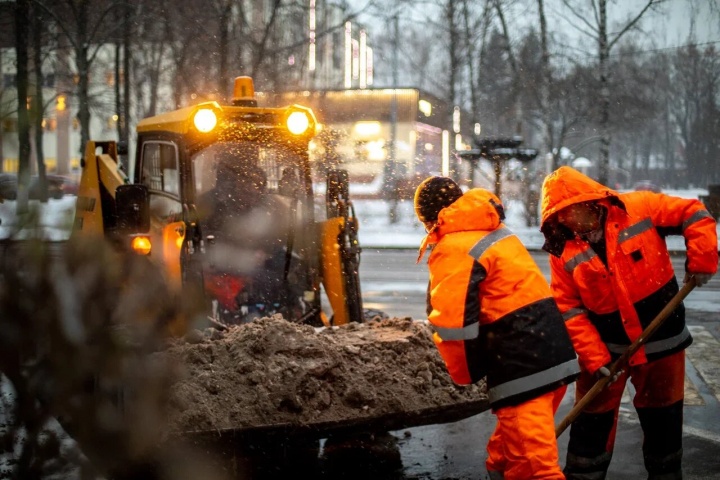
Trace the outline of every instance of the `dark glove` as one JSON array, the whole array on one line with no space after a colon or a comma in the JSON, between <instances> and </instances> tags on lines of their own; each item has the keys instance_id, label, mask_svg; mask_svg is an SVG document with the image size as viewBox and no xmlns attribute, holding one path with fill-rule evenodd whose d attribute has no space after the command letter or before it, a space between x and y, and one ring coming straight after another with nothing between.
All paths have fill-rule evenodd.
<instances>
[{"instance_id":1,"label":"dark glove","mask_svg":"<svg viewBox=\"0 0 720 480\"><path fill-rule=\"evenodd\" d=\"M691 277L695 277L695 282L697 287L700 287L707 283L713 276L715 274L709 273L694 273L686 272L685 277L684 275L683 284L688 283Z\"/></svg>"},{"instance_id":2,"label":"dark glove","mask_svg":"<svg viewBox=\"0 0 720 480\"><path fill-rule=\"evenodd\" d=\"M598 381L605 377L610 377L610 372L611 374L610 368L611 364L607 364L606 366L601 367L595 371L594 376L597 382ZM606 385L610 385L613 383L623 374L623 370L618 370L610 379Z\"/></svg>"}]
</instances>

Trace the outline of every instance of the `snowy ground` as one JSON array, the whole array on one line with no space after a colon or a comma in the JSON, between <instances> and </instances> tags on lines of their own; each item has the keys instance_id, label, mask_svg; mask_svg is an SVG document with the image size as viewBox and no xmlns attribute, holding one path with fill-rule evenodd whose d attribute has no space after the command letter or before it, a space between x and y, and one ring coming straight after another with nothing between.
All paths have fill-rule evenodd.
<instances>
[{"instance_id":1,"label":"snowy ground","mask_svg":"<svg viewBox=\"0 0 720 480\"><path fill-rule=\"evenodd\" d=\"M389 205L385 202L378 200L354 200L356 213L360 221L359 236L360 245L364 248L384 248L388 247L403 248L417 248L425 235L424 229L414 216L412 201L404 201L399 203L396 223L390 223L389 210ZM524 214L524 207L521 201L511 198L504 200L506 215L506 224L520 239L527 248L533 250L541 248L544 242L543 236L537 226L531 227L526 226ZM692 198L697 199L699 195L707 195L707 189L692 189L690 190L665 190L666 194L683 198ZM675 251L685 251L684 239L680 236L672 236L667 238L667 243L670 250ZM717 230L720 237L720 224ZM351 197L353 191L351 186Z\"/></svg>"},{"instance_id":2,"label":"snowy ground","mask_svg":"<svg viewBox=\"0 0 720 480\"><path fill-rule=\"evenodd\" d=\"M0 240L6 239L13 235L15 239L39 238L51 241L62 241L68 238L72 225L77 197L73 195L67 195L59 199L49 199L46 205L34 199L29 202L29 212L24 215L17 215L17 201L6 200L0 204ZM16 234L21 225L37 225L37 228L22 228L19 235ZM38 222L34 222L37 215Z\"/></svg>"},{"instance_id":3,"label":"snowy ground","mask_svg":"<svg viewBox=\"0 0 720 480\"><path fill-rule=\"evenodd\" d=\"M399 203L395 222L390 222L389 204L382 200L354 200L355 210L360 221L359 236L360 243L363 248L417 248L425 235L423 228L414 215L412 202L408 200ZM35 236L54 241L64 240L68 238L73 219L76 197L68 195L58 200L51 199L46 205L32 200L31 207L39 216L39 228L32 230L24 230L22 234L25 238ZM526 227L523 203L511 197L504 200L507 218L505 223L521 240L526 247L532 250L541 248L544 241L538 227ZM21 221L15 213L16 201L6 201L0 204L0 240L8 238L17 228ZM707 189L691 189L689 190L667 190L663 193L684 198L696 198L707 193ZM667 239L668 246L671 250L684 251L685 247L683 237L675 236ZM364 193L369 188L373 190L372 185L350 185L351 197L354 192Z\"/></svg>"}]
</instances>

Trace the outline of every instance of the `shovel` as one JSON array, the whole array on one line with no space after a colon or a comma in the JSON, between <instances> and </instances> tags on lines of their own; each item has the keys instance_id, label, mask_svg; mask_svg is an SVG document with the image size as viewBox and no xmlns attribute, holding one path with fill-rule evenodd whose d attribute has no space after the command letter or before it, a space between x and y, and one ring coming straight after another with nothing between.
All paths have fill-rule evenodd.
<instances>
[{"instance_id":1,"label":"shovel","mask_svg":"<svg viewBox=\"0 0 720 480\"><path fill-rule=\"evenodd\" d=\"M696 285L694 275L689 280L675 296L674 296L645 329L642 333L611 366L609 375L598 380L593 386L574 406L562 421L555 428L556 438L560 436L565 430L578 416L581 412L607 385L618 371L622 370L633 355L655 332L663 323L669 315L684 299L693 289Z\"/></svg>"}]
</instances>

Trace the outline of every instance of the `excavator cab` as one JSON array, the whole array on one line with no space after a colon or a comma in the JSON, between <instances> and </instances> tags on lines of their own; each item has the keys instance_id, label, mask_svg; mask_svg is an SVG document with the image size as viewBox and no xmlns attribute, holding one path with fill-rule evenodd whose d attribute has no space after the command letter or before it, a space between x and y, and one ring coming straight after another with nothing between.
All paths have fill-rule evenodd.
<instances>
[{"instance_id":1,"label":"excavator cab","mask_svg":"<svg viewBox=\"0 0 720 480\"><path fill-rule=\"evenodd\" d=\"M194 287L204 292L211 318L225 324L245 323L259 317L279 313L289 320L318 326L362 321L361 295L357 273L360 251L357 240L357 221L347 193L347 175L335 170L329 171L325 210L316 205L308 146L316 131L316 119L311 109L297 105L280 108L257 107L252 80L248 77L237 77L231 106L208 102L144 119L138 123L136 153L131 184L139 187L124 205L113 204L115 220L133 218L131 232L125 231L134 239L145 239L144 249L134 248L162 266L169 283L177 288ZM86 163L99 169L97 181L102 187L104 162L88 150ZM321 307L321 283L332 307L332 321L328 320ZM98 213L85 211L86 226ZM116 180L104 190L115 191L121 182ZM141 217L147 217L147 231L143 233Z\"/></svg>"}]
</instances>

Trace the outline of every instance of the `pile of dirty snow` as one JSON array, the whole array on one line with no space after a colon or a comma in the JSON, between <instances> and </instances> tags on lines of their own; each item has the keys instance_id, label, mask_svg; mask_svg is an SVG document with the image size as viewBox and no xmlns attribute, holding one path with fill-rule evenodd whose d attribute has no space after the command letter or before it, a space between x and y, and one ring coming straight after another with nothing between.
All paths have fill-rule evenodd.
<instances>
[{"instance_id":1,"label":"pile of dirty snow","mask_svg":"<svg viewBox=\"0 0 720 480\"><path fill-rule=\"evenodd\" d=\"M452 382L432 341L430 327L424 323L395 318L321 329L289 322L278 316L232 327L227 332L213 331L173 344L165 353L185 371L173 388L170 403L171 432L176 433L250 428L272 425L311 426L327 422L341 422L388 417L422 411L455 410L461 405L473 405L476 411L487 409L487 400L484 382L463 388Z\"/></svg>"}]
</instances>

